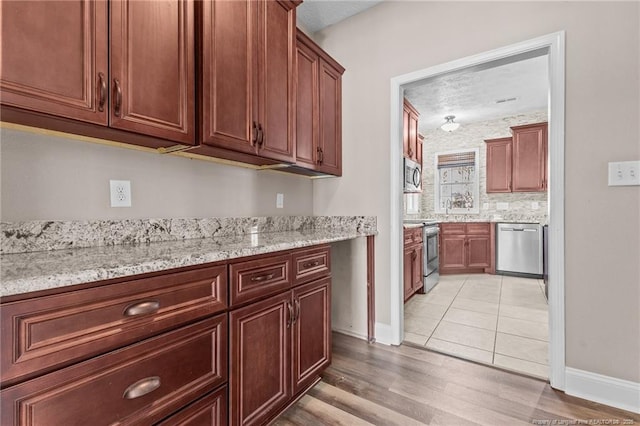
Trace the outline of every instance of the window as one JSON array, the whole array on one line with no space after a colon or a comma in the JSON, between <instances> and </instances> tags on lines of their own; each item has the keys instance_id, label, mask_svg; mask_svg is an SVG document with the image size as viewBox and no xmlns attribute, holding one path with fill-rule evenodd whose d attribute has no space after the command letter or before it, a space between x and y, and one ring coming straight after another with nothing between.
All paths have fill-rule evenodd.
<instances>
[{"instance_id":1,"label":"window","mask_svg":"<svg viewBox=\"0 0 640 426\"><path fill-rule=\"evenodd\" d=\"M479 170L478 165L479 149L470 149L436 153L435 158L435 212L446 214L479 214Z\"/></svg>"}]
</instances>

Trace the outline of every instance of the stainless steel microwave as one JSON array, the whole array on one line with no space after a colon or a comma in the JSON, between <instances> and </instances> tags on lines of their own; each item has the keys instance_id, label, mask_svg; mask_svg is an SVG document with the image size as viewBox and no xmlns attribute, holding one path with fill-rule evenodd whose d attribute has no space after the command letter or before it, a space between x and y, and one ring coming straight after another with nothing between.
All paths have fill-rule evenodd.
<instances>
[{"instance_id":1,"label":"stainless steel microwave","mask_svg":"<svg viewBox=\"0 0 640 426\"><path fill-rule=\"evenodd\" d=\"M421 174L422 172L420 164L408 158L404 158L404 193L413 192L421 192Z\"/></svg>"}]
</instances>

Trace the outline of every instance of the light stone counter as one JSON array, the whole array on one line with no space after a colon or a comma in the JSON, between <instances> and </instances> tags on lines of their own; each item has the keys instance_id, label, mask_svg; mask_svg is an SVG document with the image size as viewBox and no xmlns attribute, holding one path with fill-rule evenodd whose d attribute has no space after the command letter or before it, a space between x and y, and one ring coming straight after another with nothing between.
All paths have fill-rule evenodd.
<instances>
[{"instance_id":1,"label":"light stone counter","mask_svg":"<svg viewBox=\"0 0 640 426\"><path fill-rule=\"evenodd\" d=\"M346 240L377 234L374 217L353 217L352 226L323 226L310 229L304 229L230 235L212 236L205 238L123 245L103 245L94 247L41 251L0 255L0 296L14 295L109 279L118 278L188 266L278 251Z\"/></svg>"}]
</instances>

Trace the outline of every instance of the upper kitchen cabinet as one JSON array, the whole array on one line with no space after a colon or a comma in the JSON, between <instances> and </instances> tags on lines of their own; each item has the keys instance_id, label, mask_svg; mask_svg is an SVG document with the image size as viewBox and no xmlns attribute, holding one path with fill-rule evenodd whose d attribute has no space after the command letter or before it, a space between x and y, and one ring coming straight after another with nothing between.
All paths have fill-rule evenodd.
<instances>
[{"instance_id":1,"label":"upper kitchen cabinet","mask_svg":"<svg viewBox=\"0 0 640 426\"><path fill-rule=\"evenodd\" d=\"M404 99L403 106L403 152L405 157L417 162L421 163L422 156L421 147L421 141L419 141L418 123L419 121L419 113L407 99Z\"/></svg>"},{"instance_id":2,"label":"upper kitchen cabinet","mask_svg":"<svg viewBox=\"0 0 640 426\"><path fill-rule=\"evenodd\" d=\"M295 159L293 127L295 106L294 87L295 21L295 8L299 2L254 0L250 1L206 1L199 3L202 8L201 117L201 142L205 145L292 163Z\"/></svg>"},{"instance_id":3,"label":"upper kitchen cabinet","mask_svg":"<svg viewBox=\"0 0 640 426\"><path fill-rule=\"evenodd\" d=\"M296 165L319 172L338 176L342 175L341 102L341 81L344 68L319 47L306 35L298 30L297 37L296 135Z\"/></svg>"},{"instance_id":4,"label":"upper kitchen cabinet","mask_svg":"<svg viewBox=\"0 0 640 426\"><path fill-rule=\"evenodd\" d=\"M547 123L536 123L527 125L511 127L512 137L486 140L486 193L523 192L544 192L547 188L546 176L547 172Z\"/></svg>"},{"instance_id":5,"label":"upper kitchen cabinet","mask_svg":"<svg viewBox=\"0 0 640 426\"><path fill-rule=\"evenodd\" d=\"M140 1L134 0L111 0L110 74L111 92L110 125L115 128L126 130L189 144L195 144L195 76L194 53L194 6L191 0Z\"/></svg>"},{"instance_id":6,"label":"upper kitchen cabinet","mask_svg":"<svg viewBox=\"0 0 640 426\"><path fill-rule=\"evenodd\" d=\"M2 1L3 42L1 88L2 104L23 109L102 125L187 144L195 144L194 97L195 68L194 63L194 26L193 1L177 0L146 2L121 0L103 1ZM113 138L111 134L101 134L106 138ZM106 27L110 12L110 28Z\"/></svg>"},{"instance_id":7,"label":"upper kitchen cabinet","mask_svg":"<svg viewBox=\"0 0 640 426\"><path fill-rule=\"evenodd\" d=\"M0 72L0 96L3 104L40 112L104 125L108 124L107 85L108 73L107 2L90 0L37 2L20 0L3 1L0 6L2 30L2 48Z\"/></svg>"},{"instance_id":8,"label":"upper kitchen cabinet","mask_svg":"<svg viewBox=\"0 0 640 426\"><path fill-rule=\"evenodd\" d=\"M512 178L512 137L507 138L502 138L485 140L486 146L486 193L506 193L511 192Z\"/></svg>"},{"instance_id":9,"label":"upper kitchen cabinet","mask_svg":"<svg viewBox=\"0 0 640 426\"><path fill-rule=\"evenodd\" d=\"M538 123L534 124L512 127L513 137L513 181L512 192L542 192L546 191L547 185L546 172L547 174L547 123Z\"/></svg>"}]
</instances>

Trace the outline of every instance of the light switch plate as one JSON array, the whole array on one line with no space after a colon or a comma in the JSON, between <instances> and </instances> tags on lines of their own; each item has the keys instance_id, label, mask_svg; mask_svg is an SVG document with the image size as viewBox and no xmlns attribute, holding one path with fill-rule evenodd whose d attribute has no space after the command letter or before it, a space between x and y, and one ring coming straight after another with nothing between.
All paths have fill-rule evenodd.
<instances>
[{"instance_id":1,"label":"light switch plate","mask_svg":"<svg viewBox=\"0 0 640 426\"><path fill-rule=\"evenodd\" d=\"M538 210L539 208L539 202L535 201L531 202L531 209L534 210Z\"/></svg>"},{"instance_id":2,"label":"light switch plate","mask_svg":"<svg viewBox=\"0 0 640 426\"><path fill-rule=\"evenodd\" d=\"M276 196L276 208L283 208L284 204L284 194L280 193L277 193Z\"/></svg>"},{"instance_id":3,"label":"light switch plate","mask_svg":"<svg viewBox=\"0 0 640 426\"><path fill-rule=\"evenodd\" d=\"M629 186L640 185L640 161L627 161L623 162L608 162L608 186Z\"/></svg>"}]
</instances>

